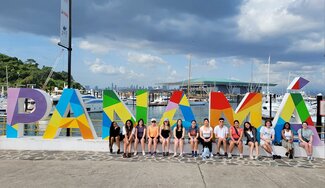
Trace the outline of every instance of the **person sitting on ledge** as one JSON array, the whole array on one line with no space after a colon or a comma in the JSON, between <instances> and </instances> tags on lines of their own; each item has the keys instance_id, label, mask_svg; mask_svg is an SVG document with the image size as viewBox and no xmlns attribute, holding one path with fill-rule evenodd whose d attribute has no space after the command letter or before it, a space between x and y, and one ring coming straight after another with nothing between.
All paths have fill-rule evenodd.
<instances>
[{"instance_id":1,"label":"person sitting on ledge","mask_svg":"<svg viewBox=\"0 0 325 188\"><path fill-rule=\"evenodd\" d=\"M214 132L216 140L217 147L217 151L216 155L219 156L220 156L220 148L222 144L223 146L224 152L224 156L227 157L227 143L228 133L228 129L225 125L224 127L224 118L219 118L219 125L214 128Z\"/></svg>"},{"instance_id":2,"label":"person sitting on ledge","mask_svg":"<svg viewBox=\"0 0 325 188\"><path fill-rule=\"evenodd\" d=\"M284 125L282 132L281 131L282 137L282 141L281 141L283 148L284 146L287 150L286 154L285 155L290 158L288 159L293 159L293 140L294 138L292 129L291 131L291 126L289 122L286 122Z\"/></svg>"},{"instance_id":3,"label":"person sitting on ledge","mask_svg":"<svg viewBox=\"0 0 325 188\"><path fill-rule=\"evenodd\" d=\"M204 125L200 127L200 136L202 143L203 147L203 151L202 152L204 151L204 148L208 148L209 150L210 155L211 159L213 157L212 150L212 142L213 134L213 130L210 126L209 123L209 119L207 118L205 118L203 124L204 122Z\"/></svg>"},{"instance_id":4,"label":"person sitting on ledge","mask_svg":"<svg viewBox=\"0 0 325 188\"><path fill-rule=\"evenodd\" d=\"M245 122L244 125L244 133L247 139L247 141L246 145L248 145L250 149L250 159L254 159L258 159L259 155L259 147L257 139L257 132L256 128L252 126L250 122ZM253 152L255 146L255 158L253 156Z\"/></svg>"},{"instance_id":5,"label":"person sitting on ledge","mask_svg":"<svg viewBox=\"0 0 325 188\"><path fill-rule=\"evenodd\" d=\"M239 127L239 122L240 121L236 120L234 121L234 125L230 127L230 141L229 152L228 157L231 158L232 156L232 152L235 146L237 146L240 154L240 159L244 158L243 157L243 145L242 141L243 133L243 129Z\"/></svg>"},{"instance_id":6,"label":"person sitting on ledge","mask_svg":"<svg viewBox=\"0 0 325 188\"><path fill-rule=\"evenodd\" d=\"M156 119L154 118L151 119L151 124L148 128L147 130L148 140L148 151L150 156L154 156L155 157L156 155L157 145L159 133L158 127L156 123ZM152 142L153 144L153 153L151 152Z\"/></svg>"},{"instance_id":7,"label":"person sitting on ledge","mask_svg":"<svg viewBox=\"0 0 325 188\"><path fill-rule=\"evenodd\" d=\"M312 145L313 141L313 137L314 133L308 128L308 124L307 122L303 122L302 124L302 128L298 130L299 145L305 149L307 156L307 160L314 160L313 156L313 147Z\"/></svg>"},{"instance_id":8,"label":"person sitting on ledge","mask_svg":"<svg viewBox=\"0 0 325 188\"><path fill-rule=\"evenodd\" d=\"M192 120L191 123L191 127L189 128L188 135L190 139L190 142L192 150L192 157L197 157L198 143L198 136L199 136L196 120Z\"/></svg>"},{"instance_id":9,"label":"person sitting on ledge","mask_svg":"<svg viewBox=\"0 0 325 188\"><path fill-rule=\"evenodd\" d=\"M170 127L170 123L167 117L166 120L165 118L163 124L160 128L160 139L162 143L162 148L163 156L168 156L169 154L170 139L171 135Z\"/></svg>"},{"instance_id":10,"label":"person sitting on ledge","mask_svg":"<svg viewBox=\"0 0 325 188\"><path fill-rule=\"evenodd\" d=\"M123 158L127 158L126 157L130 158L131 156L131 150L132 142L134 138L134 133L133 122L131 120L127 120L124 126L123 127L123 132L122 130L124 137L124 151Z\"/></svg>"},{"instance_id":11,"label":"person sitting on ledge","mask_svg":"<svg viewBox=\"0 0 325 188\"><path fill-rule=\"evenodd\" d=\"M145 155L145 148L146 132L146 125L145 127L143 119L139 119L138 122L137 126L135 128L135 132L134 136L135 134L134 151L134 155L137 155L137 150L138 152L137 147L139 142L141 143L142 153L144 157Z\"/></svg>"},{"instance_id":12,"label":"person sitting on ledge","mask_svg":"<svg viewBox=\"0 0 325 188\"><path fill-rule=\"evenodd\" d=\"M177 124L173 131L174 141L174 155L172 156L176 157L177 155L177 148L179 148L180 153L180 157L184 156L183 155L184 138L185 134L185 128L183 126L182 121L183 120L179 119L177 120Z\"/></svg>"},{"instance_id":13,"label":"person sitting on ledge","mask_svg":"<svg viewBox=\"0 0 325 188\"><path fill-rule=\"evenodd\" d=\"M272 155L273 159L273 160L282 158L280 157L282 156L275 155L272 148L272 143L274 140L275 131L274 130L271 126L272 126L272 122L270 120L266 120L265 123L265 124L260 130L260 143L263 149L268 153Z\"/></svg>"},{"instance_id":14,"label":"person sitting on ledge","mask_svg":"<svg viewBox=\"0 0 325 188\"><path fill-rule=\"evenodd\" d=\"M117 123L118 122L113 121L111 124L110 129L110 140L109 138L110 142L109 143L110 153L113 153L113 144L115 141L118 149L117 152L118 155L120 152L120 128Z\"/></svg>"}]
</instances>

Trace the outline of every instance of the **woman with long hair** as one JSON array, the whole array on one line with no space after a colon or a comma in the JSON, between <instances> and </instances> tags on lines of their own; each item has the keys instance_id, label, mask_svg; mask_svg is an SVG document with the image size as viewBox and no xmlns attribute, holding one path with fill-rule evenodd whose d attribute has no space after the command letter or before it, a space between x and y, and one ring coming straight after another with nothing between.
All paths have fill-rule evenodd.
<instances>
[{"instance_id":1,"label":"woman with long hair","mask_svg":"<svg viewBox=\"0 0 325 188\"><path fill-rule=\"evenodd\" d=\"M171 133L170 128L171 130L170 125L170 123L168 119L169 118L165 118L163 123L160 127L160 132L159 132L161 143L162 141L162 148L163 156L168 156L169 154L170 139Z\"/></svg>"},{"instance_id":2,"label":"woman with long hair","mask_svg":"<svg viewBox=\"0 0 325 188\"><path fill-rule=\"evenodd\" d=\"M131 120L127 120L124 126L123 127L123 133L122 133L124 136L124 151L123 158L129 157L127 158L131 157L131 148L134 135L134 133L133 122Z\"/></svg>"},{"instance_id":3,"label":"woman with long hair","mask_svg":"<svg viewBox=\"0 0 325 188\"><path fill-rule=\"evenodd\" d=\"M120 128L117 123L118 122L113 121L111 124L110 129L110 140L109 138L110 142L109 143L110 153L113 153L113 144L115 141L118 149L117 152L118 155L120 152Z\"/></svg>"},{"instance_id":4,"label":"woman with long hair","mask_svg":"<svg viewBox=\"0 0 325 188\"><path fill-rule=\"evenodd\" d=\"M139 119L136 127L135 128L135 132L134 136L135 134L134 151L134 155L137 155L138 147L137 147L139 142L141 143L142 153L144 157L145 155L145 148L146 132L146 127L144 123L144 121L143 119Z\"/></svg>"},{"instance_id":5,"label":"woman with long hair","mask_svg":"<svg viewBox=\"0 0 325 188\"><path fill-rule=\"evenodd\" d=\"M185 137L185 128L183 126L182 121L183 120L179 119L178 118L176 126L173 131L174 141L174 157L178 156L177 155L177 148L179 148L180 153L180 157L184 156L183 155L184 135Z\"/></svg>"},{"instance_id":6,"label":"woman with long hair","mask_svg":"<svg viewBox=\"0 0 325 188\"><path fill-rule=\"evenodd\" d=\"M247 139L246 140L246 145L248 145L250 149L250 159L254 159L258 159L259 155L259 145L257 139L257 132L256 128L252 126L250 122L245 122L244 125L244 133ZM255 147L255 158L253 156L253 151Z\"/></svg>"},{"instance_id":7,"label":"woman with long hair","mask_svg":"<svg viewBox=\"0 0 325 188\"><path fill-rule=\"evenodd\" d=\"M291 159L293 159L293 141L294 137L292 129L291 131L291 126L289 122L286 122L284 125L282 132L281 130L282 139L282 143L281 141L283 148L284 146L287 150L286 154L285 155Z\"/></svg>"}]
</instances>

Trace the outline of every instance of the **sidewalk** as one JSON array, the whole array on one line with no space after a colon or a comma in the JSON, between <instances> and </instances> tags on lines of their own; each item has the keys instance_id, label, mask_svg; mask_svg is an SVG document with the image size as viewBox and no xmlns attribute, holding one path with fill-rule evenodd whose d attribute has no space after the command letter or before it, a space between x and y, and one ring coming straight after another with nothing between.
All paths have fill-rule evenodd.
<instances>
[{"instance_id":1,"label":"sidewalk","mask_svg":"<svg viewBox=\"0 0 325 188\"><path fill-rule=\"evenodd\" d=\"M325 182L325 159L317 159L311 162L301 158L297 158L293 160L285 159L277 160L273 161L272 159L263 157L259 160L251 160L246 157L242 160L235 157L231 159L224 158L220 159L215 158L204 161L186 156L182 158L176 157L163 157L159 154L156 158L139 156L124 159L119 155L111 155L105 152L79 152L57 151L26 151L0 150L0 181L1 187L236 187L287 187L322 187Z\"/></svg>"}]
</instances>

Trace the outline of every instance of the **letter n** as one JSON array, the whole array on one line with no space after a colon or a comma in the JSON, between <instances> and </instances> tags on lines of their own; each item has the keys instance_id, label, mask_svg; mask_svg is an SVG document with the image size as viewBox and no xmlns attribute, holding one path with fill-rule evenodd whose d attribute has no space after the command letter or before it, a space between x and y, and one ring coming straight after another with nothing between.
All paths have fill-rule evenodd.
<instances>
[{"instance_id":1,"label":"letter n","mask_svg":"<svg viewBox=\"0 0 325 188\"><path fill-rule=\"evenodd\" d=\"M136 119L134 116L131 112L121 100L116 92L112 90L104 90L103 95L103 109L102 132L102 139L104 140L108 140L110 135L109 131L110 129L111 123L116 120L116 115L118 116L120 120L124 123L129 119L134 122L139 119L143 119L145 123L147 122L148 108L148 91L146 90L138 90L136 93Z\"/></svg>"}]
</instances>

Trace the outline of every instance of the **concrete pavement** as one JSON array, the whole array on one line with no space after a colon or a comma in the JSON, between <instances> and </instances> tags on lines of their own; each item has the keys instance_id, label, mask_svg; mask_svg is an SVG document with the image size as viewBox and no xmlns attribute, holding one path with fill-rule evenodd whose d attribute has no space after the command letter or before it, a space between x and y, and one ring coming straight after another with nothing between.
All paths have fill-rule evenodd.
<instances>
[{"instance_id":1,"label":"concrete pavement","mask_svg":"<svg viewBox=\"0 0 325 188\"><path fill-rule=\"evenodd\" d=\"M325 183L325 161L322 159L317 159L312 162L299 158L294 160L284 159L274 161L268 158L263 158L256 161L251 161L247 157L242 160L235 157L232 159L223 158L219 159L214 158L204 161L200 159L194 159L189 156L181 158L175 158L171 157L167 158L160 156L156 158L138 156L127 159L123 159L120 155L111 155L104 152L65 152L31 151L6 151L0 150L0 183L1 187L152 187L251 187L261 187L265 188L270 187L322 187Z\"/></svg>"}]
</instances>

